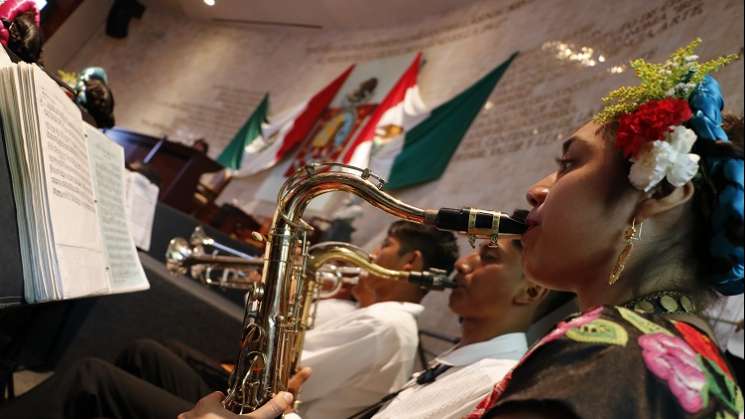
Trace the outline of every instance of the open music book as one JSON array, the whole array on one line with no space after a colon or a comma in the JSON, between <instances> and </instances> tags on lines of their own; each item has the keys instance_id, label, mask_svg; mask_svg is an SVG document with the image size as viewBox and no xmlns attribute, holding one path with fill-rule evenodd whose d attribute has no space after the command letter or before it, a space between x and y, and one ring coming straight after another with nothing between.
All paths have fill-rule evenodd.
<instances>
[{"instance_id":1,"label":"open music book","mask_svg":"<svg viewBox=\"0 0 745 419\"><path fill-rule=\"evenodd\" d=\"M149 181L146 177L141 174L136 172L126 171L125 180L125 206L128 217L130 230L135 246L142 250L148 251L150 247L152 231L159 190L159 187Z\"/></svg>"},{"instance_id":2,"label":"open music book","mask_svg":"<svg viewBox=\"0 0 745 419\"><path fill-rule=\"evenodd\" d=\"M125 292L145 289L149 287L129 231L124 201L124 156L122 148L93 127L82 121L80 111L55 82L36 65L20 64L6 64L0 68L0 109L3 133L16 209L26 303L66 299L90 295Z\"/></svg>"}]
</instances>

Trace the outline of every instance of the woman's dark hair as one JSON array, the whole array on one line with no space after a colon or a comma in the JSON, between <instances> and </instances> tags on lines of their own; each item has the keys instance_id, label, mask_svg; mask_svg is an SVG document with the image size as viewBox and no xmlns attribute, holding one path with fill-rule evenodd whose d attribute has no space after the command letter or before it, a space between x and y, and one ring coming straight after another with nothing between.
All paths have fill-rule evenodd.
<instances>
[{"instance_id":1,"label":"woman's dark hair","mask_svg":"<svg viewBox=\"0 0 745 419\"><path fill-rule=\"evenodd\" d=\"M700 172L693 181L694 185L692 231L685 241L688 246L687 252L695 261L696 276L699 280L694 289L686 289L699 297L697 301L699 307L704 307L712 300L714 288L710 280L715 274L729 269L731 261L712 259L709 248L712 231L711 214L717 203L718 197L724 184L717 179L712 179L705 175L703 161L708 158L727 157L743 158L743 117L724 114L722 127L728 136L729 141L696 141L692 152L701 156L702 160ZM607 199L608 204L612 205L624 190L632 187L625 176L613 176ZM730 242L743 246L743 219L731 219L727 228ZM666 196L674 191L675 187L664 180L652 190L653 196L660 198ZM601 132L604 138L614 142L617 124L613 122L602 127ZM626 160L619 151L619 158L623 158L625 173L629 172L631 163ZM692 284L683 284L684 287L690 288Z\"/></svg>"},{"instance_id":2,"label":"woman's dark hair","mask_svg":"<svg viewBox=\"0 0 745 419\"><path fill-rule=\"evenodd\" d=\"M86 98L84 107L94 119L98 128L109 128L114 126L115 122L113 113L114 105L114 101L113 94L108 86L101 80L97 78L92 78L85 82L86 87L85 94Z\"/></svg>"},{"instance_id":3,"label":"woman's dark hair","mask_svg":"<svg viewBox=\"0 0 745 419\"><path fill-rule=\"evenodd\" d=\"M711 242L712 214L718 204L719 196L726 184L726 180L715 178L704 170L705 165L701 164L701 172L694 180L695 190L693 199L695 216L694 221L695 227L693 240L695 255L699 258L698 273L700 278L707 279L714 275L729 271L732 266L732 261L712 257L709 248ZM724 115L722 127L727 134L729 141L698 141L692 151L701 156L703 161L709 158L726 157L743 158L743 116ZM726 231L728 242L741 247L745 241L743 229L743 219L731 216L727 221Z\"/></svg>"},{"instance_id":4,"label":"woman's dark hair","mask_svg":"<svg viewBox=\"0 0 745 419\"><path fill-rule=\"evenodd\" d=\"M397 239L401 242L400 251L401 254L413 251L418 250L422 253L423 261L423 269L436 268L451 272L458 257L459 252L456 239L453 233L439 230L433 227L402 220L392 223L388 230L388 235Z\"/></svg>"},{"instance_id":5,"label":"woman's dark hair","mask_svg":"<svg viewBox=\"0 0 745 419\"><path fill-rule=\"evenodd\" d=\"M40 28L36 26L34 13L30 11L18 15L10 24L9 31L8 48L21 58L24 61L31 63L37 63L40 59L42 47L42 36Z\"/></svg>"}]
</instances>

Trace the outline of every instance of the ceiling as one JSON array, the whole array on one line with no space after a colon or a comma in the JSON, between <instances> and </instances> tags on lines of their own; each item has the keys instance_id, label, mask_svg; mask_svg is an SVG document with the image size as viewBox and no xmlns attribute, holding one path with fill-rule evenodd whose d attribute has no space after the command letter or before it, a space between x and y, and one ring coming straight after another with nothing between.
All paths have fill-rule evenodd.
<instances>
[{"instance_id":1,"label":"ceiling","mask_svg":"<svg viewBox=\"0 0 745 419\"><path fill-rule=\"evenodd\" d=\"M369 28L400 24L407 21L415 21L423 16L443 13L483 0L266 0L215 0L215 6L207 6L203 0L152 0L147 3L158 3L178 8L188 16L203 19L214 19L259 24L273 24L283 26L295 26L317 28Z\"/></svg>"}]
</instances>

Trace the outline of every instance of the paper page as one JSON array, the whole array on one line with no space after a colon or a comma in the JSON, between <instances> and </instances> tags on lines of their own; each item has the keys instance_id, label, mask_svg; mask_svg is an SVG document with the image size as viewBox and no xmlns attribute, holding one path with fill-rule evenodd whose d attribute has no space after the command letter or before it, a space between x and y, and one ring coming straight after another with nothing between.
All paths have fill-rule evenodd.
<instances>
[{"instance_id":1,"label":"paper page","mask_svg":"<svg viewBox=\"0 0 745 419\"><path fill-rule=\"evenodd\" d=\"M53 231L48 195L48 189L45 181L43 156L39 126L39 118L36 100L34 77L34 66L23 62L17 64L17 91L19 95L15 105L19 113L20 131L23 139L26 143L24 153L26 173L30 181L28 192L31 199L26 202L26 209L29 219L29 229L32 233L32 239L30 243L34 250L34 256L32 263L39 274L34 276L35 298L39 301L45 301L62 298L62 277L56 248L54 244Z\"/></svg>"},{"instance_id":2,"label":"paper page","mask_svg":"<svg viewBox=\"0 0 745 419\"><path fill-rule=\"evenodd\" d=\"M49 210L61 284L61 298L69 298L107 292L109 288L109 280L106 268L106 259L99 229L88 155L88 145L83 132L81 116L76 106L60 89L55 82L38 68L34 67L34 93L36 102L42 153L44 183L49 204Z\"/></svg>"},{"instance_id":3,"label":"paper page","mask_svg":"<svg viewBox=\"0 0 745 419\"><path fill-rule=\"evenodd\" d=\"M150 246L153 223L159 190L158 186L150 182L146 177L139 173L127 171L126 184L125 202L130 228L135 245L144 251L148 251Z\"/></svg>"},{"instance_id":4,"label":"paper page","mask_svg":"<svg viewBox=\"0 0 745 419\"><path fill-rule=\"evenodd\" d=\"M21 175L17 153L17 146L14 141L15 132L12 128L17 124L17 115L11 112L10 99L15 98L14 77L15 70L12 64L6 65L0 65L0 118L2 122L2 129L4 148L7 157L11 186L11 198L15 205L16 224L18 228L18 236L23 280L24 284L24 296L31 296L33 301L35 296L31 265L28 261L31 253L31 248L28 242L28 233L25 222L25 195L21 185L25 178ZM16 278L8 278L12 281Z\"/></svg>"},{"instance_id":5,"label":"paper page","mask_svg":"<svg viewBox=\"0 0 745 419\"><path fill-rule=\"evenodd\" d=\"M99 222L111 273L111 293L140 290L149 288L149 284L139 260L135 246L130 234L124 199L124 152L122 147L88 124L84 124L89 147L92 166L95 192L97 199Z\"/></svg>"},{"instance_id":6,"label":"paper page","mask_svg":"<svg viewBox=\"0 0 745 419\"><path fill-rule=\"evenodd\" d=\"M0 70L0 116L2 120L2 126L5 146L11 178L14 202L15 202L24 280L24 292L27 302L36 302L34 281L36 265L30 263L36 248L29 243L30 234L26 208L26 203L29 198L27 193L29 181L27 174L26 161L23 155L24 137L19 127L20 123L18 113L17 99L21 96L17 95L17 79L16 66L11 64Z\"/></svg>"},{"instance_id":7,"label":"paper page","mask_svg":"<svg viewBox=\"0 0 745 419\"><path fill-rule=\"evenodd\" d=\"M6 144L12 146L7 149L13 182L13 193L16 204L25 287L25 299L29 302L45 301L58 298L58 288L54 279L59 277L57 260L52 244L51 224L46 216L47 202L42 185L43 179L39 179L41 155L37 125L35 98L30 70L31 66L25 63L7 65L2 71L3 109L2 113Z\"/></svg>"},{"instance_id":8,"label":"paper page","mask_svg":"<svg viewBox=\"0 0 745 419\"><path fill-rule=\"evenodd\" d=\"M9 65L13 64L12 61L7 53L5 49L0 47L0 67Z\"/></svg>"}]
</instances>

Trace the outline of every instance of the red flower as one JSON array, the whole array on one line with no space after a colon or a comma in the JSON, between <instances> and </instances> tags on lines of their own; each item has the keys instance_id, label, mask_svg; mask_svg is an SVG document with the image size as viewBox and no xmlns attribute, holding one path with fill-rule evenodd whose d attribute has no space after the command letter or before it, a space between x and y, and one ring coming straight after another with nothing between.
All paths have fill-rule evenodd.
<instances>
[{"instance_id":1,"label":"red flower","mask_svg":"<svg viewBox=\"0 0 745 419\"><path fill-rule=\"evenodd\" d=\"M634 112L620 116L616 138L616 144L623 152L626 158L635 157L645 143L663 139L665 134L673 127L688 121L692 116L692 112L687 101L683 99L673 98L658 100L652 100L639 106Z\"/></svg>"},{"instance_id":2,"label":"red flower","mask_svg":"<svg viewBox=\"0 0 745 419\"><path fill-rule=\"evenodd\" d=\"M675 321L673 323L676 328L681 334L684 339L697 353L718 365L724 373L733 378L731 371L722 357L718 348L708 336L686 323Z\"/></svg>"}]
</instances>

